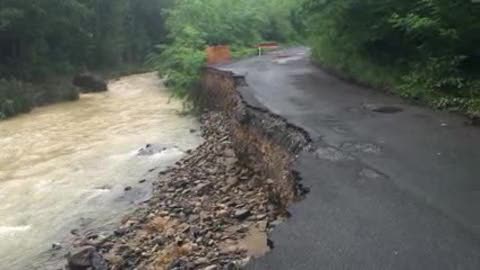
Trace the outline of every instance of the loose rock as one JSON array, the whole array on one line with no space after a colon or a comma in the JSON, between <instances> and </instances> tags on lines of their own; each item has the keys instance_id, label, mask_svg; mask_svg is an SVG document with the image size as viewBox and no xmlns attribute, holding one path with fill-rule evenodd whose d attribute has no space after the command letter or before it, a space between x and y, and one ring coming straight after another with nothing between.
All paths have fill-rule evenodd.
<instances>
[{"instance_id":1,"label":"loose rock","mask_svg":"<svg viewBox=\"0 0 480 270\"><path fill-rule=\"evenodd\" d=\"M245 219L251 215L251 214L250 210L246 209L239 209L235 211L234 216L236 218L241 220Z\"/></svg>"}]
</instances>

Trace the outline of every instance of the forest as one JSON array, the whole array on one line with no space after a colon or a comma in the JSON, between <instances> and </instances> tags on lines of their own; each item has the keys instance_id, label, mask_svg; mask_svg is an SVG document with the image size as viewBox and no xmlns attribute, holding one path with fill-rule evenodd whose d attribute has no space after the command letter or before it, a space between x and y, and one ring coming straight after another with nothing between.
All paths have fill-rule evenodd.
<instances>
[{"instance_id":1,"label":"forest","mask_svg":"<svg viewBox=\"0 0 480 270\"><path fill-rule=\"evenodd\" d=\"M187 97L196 86L205 60L205 49L208 45L227 44L231 46L234 56L239 57L253 54L255 44L261 41L274 41L284 44L305 44L312 48L313 60L320 65L344 77L372 86L394 92L402 96L428 104L437 108L476 114L480 109L480 4L470 0L451 1L447 0L371 0L365 1L343 0L168 0L0 0L0 118L28 110L46 95L50 99L76 99L76 94L66 88L56 89L50 81L59 80L80 70L111 70L145 63L147 67L158 71L177 97Z\"/></svg>"}]
</instances>

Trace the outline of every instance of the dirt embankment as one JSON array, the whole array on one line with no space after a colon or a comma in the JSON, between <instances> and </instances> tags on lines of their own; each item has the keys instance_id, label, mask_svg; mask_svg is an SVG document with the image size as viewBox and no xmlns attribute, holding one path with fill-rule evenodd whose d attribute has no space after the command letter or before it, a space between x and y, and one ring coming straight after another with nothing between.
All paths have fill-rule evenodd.
<instances>
[{"instance_id":1,"label":"dirt embankment","mask_svg":"<svg viewBox=\"0 0 480 270\"><path fill-rule=\"evenodd\" d=\"M252 169L258 173L265 182L274 182L274 188L271 195L276 203L285 207L292 202L306 191L299 182L299 178L292 169L292 164L298 154L310 144L311 140L306 132L265 109L249 104L242 96L238 90L239 87L248 87L244 78L230 72L222 71L213 68L209 68L205 70L202 82L202 91L199 96L198 103L202 106L214 110L220 111L226 114L230 126L229 135L236 153L242 165Z\"/></svg>"},{"instance_id":2,"label":"dirt embankment","mask_svg":"<svg viewBox=\"0 0 480 270\"><path fill-rule=\"evenodd\" d=\"M254 107L243 99L236 87L246 87L244 80L231 73L206 68L202 82L202 89L197 94L196 99L199 105L209 109L201 117L203 135L205 142L173 167L162 173L154 184L154 194L150 201L134 214L125 218L123 223L110 237L99 239L82 239L79 251L74 252L70 259L71 269L161 269L240 269L252 258L264 255L269 249L268 233L288 216L286 207L307 191L301 186L299 176L291 169L298 154L309 146L310 140L306 133L291 125L281 118L263 109Z\"/></svg>"}]
</instances>

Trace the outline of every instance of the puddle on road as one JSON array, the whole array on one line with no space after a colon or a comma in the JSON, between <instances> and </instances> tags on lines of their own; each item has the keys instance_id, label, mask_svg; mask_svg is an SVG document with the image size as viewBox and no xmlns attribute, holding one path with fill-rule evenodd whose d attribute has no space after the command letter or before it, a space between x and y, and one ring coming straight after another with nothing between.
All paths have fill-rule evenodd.
<instances>
[{"instance_id":1,"label":"puddle on road","mask_svg":"<svg viewBox=\"0 0 480 270\"><path fill-rule=\"evenodd\" d=\"M404 111L404 109L398 106L394 105L390 105L374 104L365 104L364 107L366 109L374 112L386 114L393 114L398 113Z\"/></svg>"},{"instance_id":2,"label":"puddle on road","mask_svg":"<svg viewBox=\"0 0 480 270\"><path fill-rule=\"evenodd\" d=\"M315 155L317 158L332 161L343 161L352 160L352 158L338 150L332 147L318 147L316 151L315 150Z\"/></svg>"},{"instance_id":3,"label":"puddle on road","mask_svg":"<svg viewBox=\"0 0 480 270\"><path fill-rule=\"evenodd\" d=\"M385 178L384 176L377 172L371 169L365 168L361 170L359 174L362 178L375 180Z\"/></svg>"},{"instance_id":4,"label":"puddle on road","mask_svg":"<svg viewBox=\"0 0 480 270\"><path fill-rule=\"evenodd\" d=\"M262 257L263 256L270 251L270 247L268 245L268 238L266 233L258 228L259 227L255 227L250 229L245 238L239 241L238 246L242 249L247 250L247 255L256 258Z\"/></svg>"},{"instance_id":5,"label":"puddle on road","mask_svg":"<svg viewBox=\"0 0 480 270\"><path fill-rule=\"evenodd\" d=\"M274 63L281 64L286 64L290 62L295 61L302 60L304 57L305 59L306 53L304 52L295 52L291 53L274 53L274 59L272 60Z\"/></svg>"},{"instance_id":6,"label":"puddle on road","mask_svg":"<svg viewBox=\"0 0 480 270\"><path fill-rule=\"evenodd\" d=\"M372 143L364 143L350 142L346 142L341 145L341 148L346 151L352 153L360 153L373 154L377 155L381 153L382 151L381 147Z\"/></svg>"},{"instance_id":7,"label":"puddle on road","mask_svg":"<svg viewBox=\"0 0 480 270\"><path fill-rule=\"evenodd\" d=\"M259 258L265 256L271 249L268 243L269 242L268 237L266 230L266 225L258 225L251 226L243 239L236 241L227 240L222 244L220 245L220 249L226 252L230 252L236 250L245 250L247 253L247 255L253 258Z\"/></svg>"},{"instance_id":8,"label":"puddle on road","mask_svg":"<svg viewBox=\"0 0 480 270\"><path fill-rule=\"evenodd\" d=\"M278 58L273 60L274 63L281 64L286 64L293 61L297 61L302 59L305 57L302 55L299 55L295 56L289 56Z\"/></svg>"}]
</instances>

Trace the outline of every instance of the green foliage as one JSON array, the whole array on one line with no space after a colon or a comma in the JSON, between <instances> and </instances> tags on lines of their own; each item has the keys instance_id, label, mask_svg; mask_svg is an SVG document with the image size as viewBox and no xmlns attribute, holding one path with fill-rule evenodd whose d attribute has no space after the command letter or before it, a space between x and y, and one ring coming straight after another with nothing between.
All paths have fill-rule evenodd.
<instances>
[{"instance_id":1,"label":"green foliage","mask_svg":"<svg viewBox=\"0 0 480 270\"><path fill-rule=\"evenodd\" d=\"M31 107L30 102L26 96L27 91L28 87L21 82L16 80L6 80L2 79L0 82L0 119L6 118L14 115L21 112L27 112Z\"/></svg>"},{"instance_id":2,"label":"green foliage","mask_svg":"<svg viewBox=\"0 0 480 270\"><path fill-rule=\"evenodd\" d=\"M467 111L476 106L476 102L461 102L466 105L458 106L459 100L474 100L480 96L476 81L480 80L480 52L478 48L480 41L480 4L476 4L469 0L454 1L444 0L369 0L365 1L343 0L305 0L300 13L305 19L301 23L308 26L307 34L313 48L314 57L320 62L346 73L355 78L379 86L387 85L406 97L423 100L443 108L450 106Z\"/></svg>"},{"instance_id":3,"label":"green foliage","mask_svg":"<svg viewBox=\"0 0 480 270\"><path fill-rule=\"evenodd\" d=\"M170 1L148 0L48 0L2 0L0 15L0 53L2 57L0 61L0 76L4 77L13 76L23 80L42 79L52 74L70 72L83 67L95 68L121 64L127 62L142 61L153 45L164 41L166 36L162 16L162 11Z\"/></svg>"},{"instance_id":4,"label":"green foliage","mask_svg":"<svg viewBox=\"0 0 480 270\"><path fill-rule=\"evenodd\" d=\"M35 84L27 83L14 79L8 80L4 79L0 79L0 119L2 119L16 115L20 113L25 113L30 111L33 106L42 105L60 101L70 101L77 100L79 96L78 90L69 84L70 78L52 78L41 84Z\"/></svg>"},{"instance_id":5,"label":"green foliage","mask_svg":"<svg viewBox=\"0 0 480 270\"><path fill-rule=\"evenodd\" d=\"M159 46L148 56L147 63L156 69L166 80L166 84L173 90L173 94L179 97L188 97L192 89L196 87L200 77L201 68L205 63L205 48L210 45L230 45L233 57L237 58L257 53L253 45L264 40L274 40L282 42L292 39L295 35L290 19L290 11L296 2L292 0L278 0L272 1L258 0L177 0L172 7L166 12L167 16L166 24L169 35L169 45Z\"/></svg>"}]
</instances>

